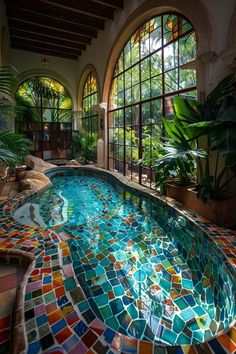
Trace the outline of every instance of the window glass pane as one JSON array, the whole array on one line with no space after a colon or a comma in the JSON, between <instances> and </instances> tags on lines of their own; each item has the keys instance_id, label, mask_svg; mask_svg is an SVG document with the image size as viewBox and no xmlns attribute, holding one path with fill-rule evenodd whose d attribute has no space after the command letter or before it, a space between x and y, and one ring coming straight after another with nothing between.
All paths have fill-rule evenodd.
<instances>
[{"instance_id":1,"label":"window glass pane","mask_svg":"<svg viewBox=\"0 0 236 354\"><path fill-rule=\"evenodd\" d=\"M169 45L164 48L164 65L165 71L170 70L168 69L174 68L178 66L178 42L175 42Z\"/></svg>"},{"instance_id":2,"label":"window glass pane","mask_svg":"<svg viewBox=\"0 0 236 354\"><path fill-rule=\"evenodd\" d=\"M162 34L161 27L158 28L150 33L150 53L151 53L155 51L160 48L161 48L162 44Z\"/></svg>"},{"instance_id":3,"label":"window glass pane","mask_svg":"<svg viewBox=\"0 0 236 354\"><path fill-rule=\"evenodd\" d=\"M135 35L133 37L132 35L131 42L131 63L132 65L138 62L139 60L139 42Z\"/></svg>"},{"instance_id":4,"label":"window glass pane","mask_svg":"<svg viewBox=\"0 0 236 354\"><path fill-rule=\"evenodd\" d=\"M146 102L148 103L143 103L142 106L142 124L149 124L151 119L151 115L150 102Z\"/></svg>"},{"instance_id":5,"label":"window glass pane","mask_svg":"<svg viewBox=\"0 0 236 354\"><path fill-rule=\"evenodd\" d=\"M169 14L163 16L163 39L164 43L162 44L165 44L177 38L179 34L179 20L177 15L169 15Z\"/></svg>"},{"instance_id":6,"label":"window glass pane","mask_svg":"<svg viewBox=\"0 0 236 354\"><path fill-rule=\"evenodd\" d=\"M165 100L165 116L167 119L171 119L174 113L174 102L173 97L167 97Z\"/></svg>"},{"instance_id":7,"label":"window glass pane","mask_svg":"<svg viewBox=\"0 0 236 354\"><path fill-rule=\"evenodd\" d=\"M164 75L165 79L165 93L174 92L178 90L178 69L174 69L174 70L169 71Z\"/></svg>"},{"instance_id":8,"label":"window glass pane","mask_svg":"<svg viewBox=\"0 0 236 354\"><path fill-rule=\"evenodd\" d=\"M136 85L132 87L132 103L138 102L140 99L140 89L139 85Z\"/></svg>"},{"instance_id":9,"label":"window glass pane","mask_svg":"<svg viewBox=\"0 0 236 354\"><path fill-rule=\"evenodd\" d=\"M162 75L159 75L151 79L151 96L154 97L162 95L163 91L162 90Z\"/></svg>"},{"instance_id":10,"label":"window glass pane","mask_svg":"<svg viewBox=\"0 0 236 354\"><path fill-rule=\"evenodd\" d=\"M162 100L160 99L156 99L158 100L152 100L151 103L151 122L153 123L157 123L161 124L162 110Z\"/></svg>"},{"instance_id":11,"label":"window glass pane","mask_svg":"<svg viewBox=\"0 0 236 354\"><path fill-rule=\"evenodd\" d=\"M118 76L117 79L117 92L120 92L124 90L124 74L122 74Z\"/></svg>"},{"instance_id":12,"label":"window glass pane","mask_svg":"<svg viewBox=\"0 0 236 354\"><path fill-rule=\"evenodd\" d=\"M126 126L128 126L132 125L132 118L131 107L129 107L125 109L125 122Z\"/></svg>"},{"instance_id":13,"label":"window glass pane","mask_svg":"<svg viewBox=\"0 0 236 354\"><path fill-rule=\"evenodd\" d=\"M155 76L161 73L162 71L162 51L158 51L157 53L152 54L151 59L151 76Z\"/></svg>"},{"instance_id":14,"label":"window glass pane","mask_svg":"<svg viewBox=\"0 0 236 354\"><path fill-rule=\"evenodd\" d=\"M179 87L181 89L183 89L194 86L196 82L196 70L194 69L180 69Z\"/></svg>"},{"instance_id":15,"label":"window glass pane","mask_svg":"<svg viewBox=\"0 0 236 354\"><path fill-rule=\"evenodd\" d=\"M150 76L150 59L149 57L145 59L141 62L141 80L143 81L149 78Z\"/></svg>"},{"instance_id":16,"label":"window glass pane","mask_svg":"<svg viewBox=\"0 0 236 354\"><path fill-rule=\"evenodd\" d=\"M126 71L125 74L125 87L126 89L130 87L131 87L132 83L132 79L130 78L132 78L131 73L132 73L131 69L130 69Z\"/></svg>"},{"instance_id":17,"label":"window glass pane","mask_svg":"<svg viewBox=\"0 0 236 354\"><path fill-rule=\"evenodd\" d=\"M141 84L141 94L142 100L144 100L150 98L151 96L150 80L147 80Z\"/></svg>"},{"instance_id":18,"label":"window glass pane","mask_svg":"<svg viewBox=\"0 0 236 354\"><path fill-rule=\"evenodd\" d=\"M196 58L196 48L195 33L193 32L179 39L179 61L180 65L184 64Z\"/></svg>"},{"instance_id":19,"label":"window glass pane","mask_svg":"<svg viewBox=\"0 0 236 354\"><path fill-rule=\"evenodd\" d=\"M132 75L132 85L136 85L140 80L139 79L139 65L134 65L136 66L132 67L132 71L131 69Z\"/></svg>"}]
</instances>

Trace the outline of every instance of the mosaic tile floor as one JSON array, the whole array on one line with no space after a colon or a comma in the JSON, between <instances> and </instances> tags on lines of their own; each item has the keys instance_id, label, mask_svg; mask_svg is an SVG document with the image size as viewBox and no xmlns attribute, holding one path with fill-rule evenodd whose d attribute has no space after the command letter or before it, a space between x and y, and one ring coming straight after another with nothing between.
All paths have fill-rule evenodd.
<instances>
[{"instance_id":1,"label":"mosaic tile floor","mask_svg":"<svg viewBox=\"0 0 236 354\"><path fill-rule=\"evenodd\" d=\"M19 284L22 280L25 273L25 267L18 267L14 265L8 265L0 263L0 352L1 354L5 353L9 353L10 349L11 332L13 317L12 319L13 314L13 310L15 305L16 295L17 289Z\"/></svg>"},{"instance_id":2,"label":"mosaic tile floor","mask_svg":"<svg viewBox=\"0 0 236 354\"><path fill-rule=\"evenodd\" d=\"M24 311L24 319L19 315L15 330L16 335L24 331L27 335L26 343L18 336L18 346L19 352L26 347L29 353L43 352L48 353L112 353L120 352L129 353L209 353L233 353L236 348L236 329L232 328L226 333L203 344L196 344L201 338L192 334L200 336L204 333L205 339L222 330L232 309L228 300L233 288L229 283L223 290L223 298L217 286L227 280L228 267L233 267L235 258L235 233L219 229L192 215L208 234L223 250L217 260L222 266L222 271L218 278L212 277L217 274L215 266L211 266L212 256L207 250L200 255L203 260L203 270L193 263L193 248L186 250L180 235L178 244L174 244L170 236L161 235L161 231L175 230L176 234L180 233L178 227L182 223L182 230L187 228L182 218L178 219L178 226L173 215L169 222L158 227L155 223L149 229L150 221L145 225L142 212L137 210L137 196L134 197L132 207L126 211L122 209L112 192L109 198L102 197L103 180L99 186L93 188L95 193L99 197L98 208L102 207L102 216L98 217L95 209L92 220L87 221L85 208L81 214L82 218L78 225L74 220L63 227L52 225L50 230L44 229L38 225L27 227L14 222L10 212L20 198L18 197L4 204L1 214L0 249L32 256L37 261L30 271L25 290L24 302L19 302L17 312ZM188 324L183 339L191 338L191 346L183 344L167 347L155 342L157 338L163 342L177 344L184 324ZM198 232L194 249L198 252L202 239L202 232ZM189 243L193 229L189 228L190 233L184 233ZM218 312L213 310L213 303L220 304ZM189 261L187 265L181 254L185 255ZM108 210L109 200L115 204ZM24 192L21 197L28 197L30 193ZM166 216L164 208L162 211L163 221ZM204 314L200 309L205 302ZM204 242L205 250L209 240ZM126 201L131 199L128 193ZM155 333L149 329L156 328ZM51 220L43 220L47 224ZM132 237L126 235L127 230ZM192 272L192 279L190 275L190 267ZM177 245L179 254L176 253Z\"/></svg>"}]
</instances>

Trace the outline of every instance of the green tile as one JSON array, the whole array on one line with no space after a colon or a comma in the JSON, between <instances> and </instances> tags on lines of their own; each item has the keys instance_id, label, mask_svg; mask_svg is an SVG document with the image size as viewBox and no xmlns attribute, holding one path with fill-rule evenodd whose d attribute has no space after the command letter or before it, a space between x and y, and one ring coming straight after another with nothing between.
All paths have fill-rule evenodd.
<instances>
[{"instance_id":1,"label":"green tile","mask_svg":"<svg viewBox=\"0 0 236 354\"><path fill-rule=\"evenodd\" d=\"M49 293L44 295L44 300L46 304L48 304L54 301L55 300L55 296L53 292L51 292Z\"/></svg>"},{"instance_id":2,"label":"green tile","mask_svg":"<svg viewBox=\"0 0 236 354\"><path fill-rule=\"evenodd\" d=\"M102 316L105 320L111 317L112 316L112 312L109 306L110 305L106 305L106 306L100 308L100 313L101 311Z\"/></svg>"},{"instance_id":3,"label":"green tile","mask_svg":"<svg viewBox=\"0 0 236 354\"><path fill-rule=\"evenodd\" d=\"M99 307L106 306L104 305L108 304L109 300L107 294L102 294L104 295L101 295L94 297L94 300Z\"/></svg>"},{"instance_id":4,"label":"green tile","mask_svg":"<svg viewBox=\"0 0 236 354\"><path fill-rule=\"evenodd\" d=\"M181 297L179 298L174 300L174 302L180 310L182 310L189 307L188 303Z\"/></svg>"},{"instance_id":5,"label":"green tile","mask_svg":"<svg viewBox=\"0 0 236 354\"><path fill-rule=\"evenodd\" d=\"M172 331L166 328L165 328L162 334L161 338L166 342L171 344L175 344L176 343L177 335Z\"/></svg>"},{"instance_id":6,"label":"green tile","mask_svg":"<svg viewBox=\"0 0 236 354\"><path fill-rule=\"evenodd\" d=\"M123 287L120 285L116 286L115 285L114 290L115 296L119 296L124 295L125 292L124 291Z\"/></svg>"},{"instance_id":7,"label":"green tile","mask_svg":"<svg viewBox=\"0 0 236 354\"><path fill-rule=\"evenodd\" d=\"M175 333L180 333L185 326L185 321L184 321L176 314L174 318L173 325L173 329Z\"/></svg>"},{"instance_id":8,"label":"green tile","mask_svg":"<svg viewBox=\"0 0 236 354\"><path fill-rule=\"evenodd\" d=\"M132 319L136 319L138 316L138 312L136 308L133 304L130 304L127 308L127 310L129 314Z\"/></svg>"},{"instance_id":9,"label":"green tile","mask_svg":"<svg viewBox=\"0 0 236 354\"><path fill-rule=\"evenodd\" d=\"M74 278L72 277L67 279L66 280L65 278L64 283L66 290L70 292L71 291L75 288L76 288L76 284Z\"/></svg>"}]
</instances>

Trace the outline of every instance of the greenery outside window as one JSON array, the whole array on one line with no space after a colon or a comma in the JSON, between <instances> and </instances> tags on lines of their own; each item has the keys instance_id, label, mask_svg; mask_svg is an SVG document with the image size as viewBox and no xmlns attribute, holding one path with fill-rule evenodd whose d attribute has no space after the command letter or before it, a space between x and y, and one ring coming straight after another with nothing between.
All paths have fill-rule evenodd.
<instances>
[{"instance_id":1,"label":"greenery outside window","mask_svg":"<svg viewBox=\"0 0 236 354\"><path fill-rule=\"evenodd\" d=\"M29 110L17 114L17 129L24 134L34 142L34 146L32 148L32 152L37 156L44 159L70 158L71 154L72 111L72 101L70 95L63 85L51 78L47 77L33 77L23 82L19 87L16 94L16 100L19 105L27 107Z\"/></svg>"},{"instance_id":2,"label":"greenery outside window","mask_svg":"<svg viewBox=\"0 0 236 354\"><path fill-rule=\"evenodd\" d=\"M98 101L98 94L97 81L94 75L90 72L87 77L84 87L83 93L82 106L83 110L82 117L82 131L83 141L85 141L88 146L88 151L90 151L89 156L86 157L94 162L97 160L97 151L98 129L98 113L97 109Z\"/></svg>"},{"instance_id":3,"label":"greenery outside window","mask_svg":"<svg viewBox=\"0 0 236 354\"><path fill-rule=\"evenodd\" d=\"M162 131L162 116L170 119L173 113L173 96L178 95L196 97L196 70L187 65L196 58L196 37L193 27L190 22L183 17L173 13L159 15L151 19L138 28L126 44L121 52L114 70L109 103L108 133L109 147L108 155L109 169L117 171L129 176L133 180L150 187L154 186L154 173L150 166L140 166L136 163L146 154L151 154L153 148L159 141Z\"/></svg>"}]
</instances>

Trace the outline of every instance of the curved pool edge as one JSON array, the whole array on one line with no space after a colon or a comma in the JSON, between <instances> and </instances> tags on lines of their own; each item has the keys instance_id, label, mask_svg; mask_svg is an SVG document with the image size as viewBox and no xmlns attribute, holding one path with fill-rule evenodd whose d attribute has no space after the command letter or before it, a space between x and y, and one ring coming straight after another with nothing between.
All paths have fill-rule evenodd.
<instances>
[{"instance_id":1,"label":"curved pool edge","mask_svg":"<svg viewBox=\"0 0 236 354\"><path fill-rule=\"evenodd\" d=\"M0 233L0 251L6 251L10 254L14 252L23 252L33 258L27 274L29 278L25 276L21 291L18 295L16 314L17 320L15 324L14 335L18 340L14 353L19 353L28 349L30 353L37 353L37 347L41 346L45 353L55 353L56 349L58 353L70 352L73 348L75 353L82 353L88 350L89 340L93 339L90 348L98 352L106 348L112 352L137 353L159 353L158 347L161 353L173 353L173 347L148 342L125 336L111 329L97 318L89 324L81 315L77 309L70 292L69 283L73 278L78 289L82 291L75 276L71 277L73 270L70 263L66 268L62 260L70 255L70 250L66 242L66 235L61 235L56 232L57 227L50 229L20 225L12 218L12 211L36 193L26 191L21 193L2 204L3 211L0 215L0 219L4 226ZM236 266L235 262L236 246L236 232L218 227L188 210L181 205L167 198L161 197L154 191L139 185L118 174L91 166L83 166L79 167L61 167L50 169L45 173L67 169L90 169L99 171L105 174L109 174L125 185L140 192L158 199L172 207L202 229L224 255L227 264L235 275ZM236 326L234 322L231 327L207 342L191 346L174 346L175 350L179 353L187 353L193 350L198 353L219 353L219 350L228 353L233 353L236 348ZM34 304L38 301L45 305L43 314L47 316L47 325L51 329L60 317L68 325L53 336L47 334L39 341L26 338L24 317L35 322L35 332L41 326L35 319L36 315L30 318L36 309L38 314L41 304ZM69 298L69 313L59 314L60 306L55 306L63 293ZM42 289L41 295L25 300L24 295L29 295L31 287L35 291ZM49 296L53 292L55 300L47 303ZM81 333L83 325L87 327L86 332ZM47 343L51 343L50 347L46 347ZM77 331L73 329L78 325ZM46 284L41 281L46 279ZM26 343L22 342L23 337ZM64 331L64 336L60 332Z\"/></svg>"}]
</instances>

